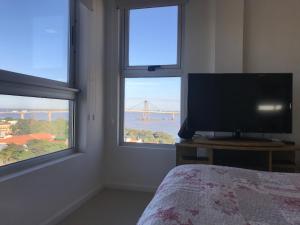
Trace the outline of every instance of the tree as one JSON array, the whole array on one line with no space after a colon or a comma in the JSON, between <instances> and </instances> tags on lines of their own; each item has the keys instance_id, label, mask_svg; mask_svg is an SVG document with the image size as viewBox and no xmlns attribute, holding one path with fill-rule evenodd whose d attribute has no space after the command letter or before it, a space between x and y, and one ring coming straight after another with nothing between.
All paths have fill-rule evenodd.
<instances>
[{"instance_id":1,"label":"tree","mask_svg":"<svg viewBox=\"0 0 300 225\"><path fill-rule=\"evenodd\" d=\"M175 139L169 134L164 132L156 132L149 130L145 130L129 129L125 129L125 137L130 138L136 140L141 140L144 142L148 143L165 144L173 144L175 143Z\"/></svg>"},{"instance_id":2,"label":"tree","mask_svg":"<svg viewBox=\"0 0 300 225\"><path fill-rule=\"evenodd\" d=\"M24 150L23 146L18 145L14 144L9 144L7 147L0 152L0 160L1 160L3 165L14 162L19 161Z\"/></svg>"},{"instance_id":3,"label":"tree","mask_svg":"<svg viewBox=\"0 0 300 225\"><path fill-rule=\"evenodd\" d=\"M66 140L68 137L68 132L69 134L68 127L68 121L64 120L61 119L49 122L49 121L36 120L28 119L30 120L25 119L21 119L14 125L12 125L12 131L13 135L23 135L35 133L49 133L53 134L56 138L58 140Z\"/></svg>"},{"instance_id":4,"label":"tree","mask_svg":"<svg viewBox=\"0 0 300 225\"><path fill-rule=\"evenodd\" d=\"M32 152L35 156L37 156L50 153L53 152L65 149L68 147L64 142L50 142L46 140L30 140L32 141L28 141L27 144L28 151Z\"/></svg>"},{"instance_id":5,"label":"tree","mask_svg":"<svg viewBox=\"0 0 300 225\"><path fill-rule=\"evenodd\" d=\"M51 133L55 136L57 140L66 140L68 137L69 130L68 123L66 120L60 119L58 120L56 120L51 123Z\"/></svg>"},{"instance_id":6,"label":"tree","mask_svg":"<svg viewBox=\"0 0 300 225\"><path fill-rule=\"evenodd\" d=\"M18 120L18 122L14 125L11 127L13 135L20 135L29 134L31 132L30 121L31 120Z\"/></svg>"}]
</instances>

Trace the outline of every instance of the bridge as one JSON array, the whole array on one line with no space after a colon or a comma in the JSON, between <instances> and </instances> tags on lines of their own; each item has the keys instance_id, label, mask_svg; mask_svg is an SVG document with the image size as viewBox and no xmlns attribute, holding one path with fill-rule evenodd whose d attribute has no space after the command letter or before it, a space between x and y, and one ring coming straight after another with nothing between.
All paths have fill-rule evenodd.
<instances>
[{"instance_id":1,"label":"bridge","mask_svg":"<svg viewBox=\"0 0 300 225\"><path fill-rule=\"evenodd\" d=\"M170 115L172 120L175 120L175 116L181 113L178 111L164 111L159 109L158 107L147 100L144 100L144 101L137 104L129 108L125 109L125 112L131 112L138 113L142 113L142 120L146 120L144 121L150 120L150 114L165 114Z\"/></svg>"},{"instance_id":2,"label":"bridge","mask_svg":"<svg viewBox=\"0 0 300 225\"><path fill-rule=\"evenodd\" d=\"M34 114L40 113L44 113L47 114L48 120L50 123L52 120L52 114L55 113L66 113L70 112L68 110L60 109L55 109L51 110L47 109L43 110L31 110L27 109L29 110L17 110L5 111L7 112L0 111L0 115L11 114L19 114L19 118L21 119L25 119L25 114L32 114L34 118Z\"/></svg>"}]
</instances>

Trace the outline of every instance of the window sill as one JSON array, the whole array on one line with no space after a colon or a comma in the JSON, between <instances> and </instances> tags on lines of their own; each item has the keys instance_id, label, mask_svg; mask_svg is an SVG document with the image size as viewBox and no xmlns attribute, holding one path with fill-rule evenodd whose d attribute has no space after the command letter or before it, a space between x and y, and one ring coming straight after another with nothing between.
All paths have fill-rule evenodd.
<instances>
[{"instance_id":1,"label":"window sill","mask_svg":"<svg viewBox=\"0 0 300 225\"><path fill-rule=\"evenodd\" d=\"M20 166L16 164L9 165L6 167L0 168L0 183L3 182L34 172L48 167L56 165L56 164L64 162L78 157L81 157L85 154L76 152L73 151L73 152L64 156L63 157L50 159L44 162L42 162L38 163L39 159L37 157L37 161L34 165L33 163L24 161L25 162L20 162L21 166Z\"/></svg>"},{"instance_id":2,"label":"window sill","mask_svg":"<svg viewBox=\"0 0 300 225\"><path fill-rule=\"evenodd\" d=\"M125 142L118 144L118 148L121 150L126 150L130 149L139 150L168 150L175 151L175 145L169 144L154 144L136 143L123 143Z\"/></svg>"}]
</instances>

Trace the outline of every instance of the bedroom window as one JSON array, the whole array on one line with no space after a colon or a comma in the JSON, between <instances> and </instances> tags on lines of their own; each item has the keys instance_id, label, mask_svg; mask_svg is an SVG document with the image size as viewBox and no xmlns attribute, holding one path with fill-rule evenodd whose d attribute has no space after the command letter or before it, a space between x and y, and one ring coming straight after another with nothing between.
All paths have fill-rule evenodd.
<instances>
[{"instance_id":1,"label":"bedroom window","mask_svg":"<svg viewBox=\"0 0 300 225\"><path fill-rule=\"evenodd\" d=\"M74 108L76 100L75 96L77 91L74 87L74 72L73 68L74 40L72 36L72 31L74 26L73 5L73 0L55 0L43 1L29 0L25 1L11 0L3 0L1 4L0 25L1 29L0 42L0 168L12 166L16 163L27 163L29 159L34 161L50 159L54 157L72 153L74 145Z\"/></svg>"},{"instance_id":2,"label":"bedroom window","mask_svg":"<svg viewBox=\"0 0 300 225\"><path fill-rule=\"evenodd\" d=\"M177 134L180 127L181 87L181 16L182 6L180 5L157 6L133 8L123 10L123 27L121 85L121 117L120 144L158 144L165 145L174 144L178 138Z\"/></svg>"}]
</instances>

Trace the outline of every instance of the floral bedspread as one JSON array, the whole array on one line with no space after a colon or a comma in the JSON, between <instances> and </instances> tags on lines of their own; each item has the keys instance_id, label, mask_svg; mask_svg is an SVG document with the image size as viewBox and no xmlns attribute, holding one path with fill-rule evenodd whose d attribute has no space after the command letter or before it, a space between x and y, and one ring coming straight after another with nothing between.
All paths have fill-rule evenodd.
<instances>
[{"instance_id":1,"label":"floral bedspread","mask_svg":"<svg viewBox=\"0 0 300 225\"><path fill-rule=\"evenodd\" d=\"M183 165L175 168L169 172L158 189L153 199L147 207L137 225L300 225L300 174L261 172L243 169L217 166L195 165Z\"/></svg>"}]
</instances>

